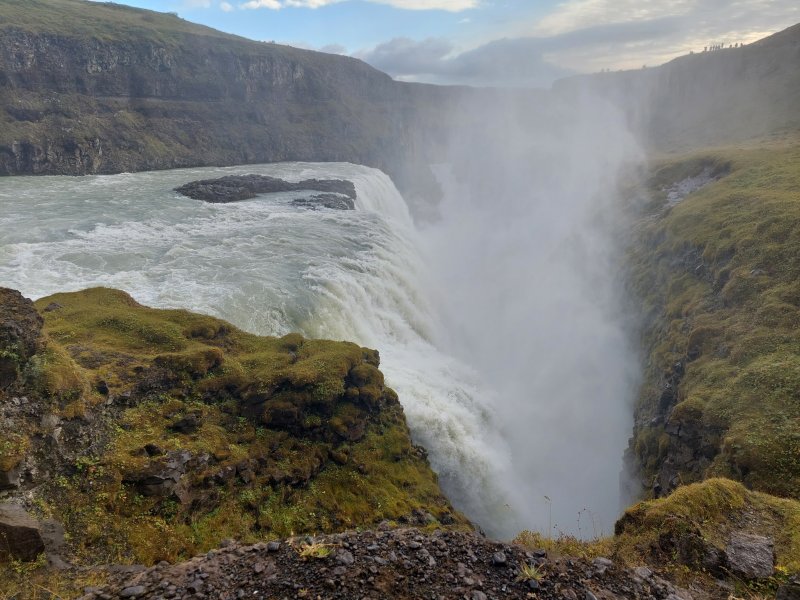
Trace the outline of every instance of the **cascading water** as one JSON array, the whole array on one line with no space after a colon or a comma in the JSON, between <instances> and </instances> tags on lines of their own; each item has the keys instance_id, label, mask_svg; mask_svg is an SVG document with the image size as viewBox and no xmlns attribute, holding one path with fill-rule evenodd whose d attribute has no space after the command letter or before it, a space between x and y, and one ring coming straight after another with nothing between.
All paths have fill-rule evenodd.
<instances>
[{"instance_id":1,"label":"cascading water","mask_svg":"<svg viewBox=\"0 0 800 600\"><path fill-rule=\"evenodd\" d=\"M433 286L407 206L388 177L376 170L349 164L281 164L228 168L210 168L75 178L63 177L5 179L0 190L0 285L18 289L31 298L94 286L120 287L144 304L157 307L180 307L218 316L254 333L276 335L297 331L309 336L349 340L381 350L383 372L402 400L414 439L426 447L443 487L457 506L490 531L507 531L512 518L503 484L510 460L492 409L491 393L479 383L474 372L435 344L446 336L428 294ZM290 205L297 193L268 194L253 200L228 204L209 204L177 195L172 189L188 181L243 173L261 173L289 180L340 178L354 181L358 196L355 211L310 210Z\"/></svg>"},{"instance_id":2,"label":"cascading water","mask_svg":"<svg viewBox=\"0 0 800 600\"><path fill-rule=\"evenodd\" d=\"M473 367L497 396L494 408L510 450L512 464L503 476L515 510L515 525L588 537L609 533L624 501L619 488L623 454L632 426L632 403L640 370L632 334L635 324L625 311L624 256L627 233L635 211L620 190L621 177L631 184L642 155L620 111L591 95L552 96L535 107L525 98L497 91L489 110L485 100L458 108L450 151L443 153L440 175L445 194L439 209L442 217L421 230L422 251L441 293L434 294L452 355Z\"/></svg>"},{"instance_id":3,"label":"cascading water","mask_svg":"<svg viewBox=\"0 0 800 600\"><path fill-rule=\"evenodd\" d=\"M218 316L254 333L279 335L295 331L314 337L350 340L381 351L383 371L403 403L414 439L426 447L443 487L455 504L489 533L507 537L524 528L586 534L606 532L619 510L618 478L628 433L637 362L626 335L617 267L626 220L619 209L617 183L620 166L637 158L635 148L620 117L595 102L531 111L526 102L515 108L513 103L489 116L480 102L475 117L460 128L441 174L445 194L439 222L417 227L390 179L379 171L349 164L283 164L85 177L10 178L0 188L0 283L34 297L99 285L124 289L145 305L183 308ZM172 189L191 180L255 172L289 180L341 178L356 184L356 211L310 210L291 205L297 193L270 194L234 204L209 204L177 195Z\"/></svg>"}]
</instances>

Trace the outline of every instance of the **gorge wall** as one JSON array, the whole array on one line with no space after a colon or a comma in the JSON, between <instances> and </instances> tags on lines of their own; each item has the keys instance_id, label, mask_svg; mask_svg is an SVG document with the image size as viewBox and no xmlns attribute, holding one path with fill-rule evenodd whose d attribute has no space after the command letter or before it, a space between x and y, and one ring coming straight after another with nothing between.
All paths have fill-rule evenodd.
<instances>
[{"instance_id":1,"label":"gorge wall","mask_svg":"<svg viewBox=\"0 0 800 600\"><path fill-rule=\"evenodd\" d=\"M0 6L0 174L75 174L108 173L205 165L223 165L285 161L346 161L378 167L391 175L411 195L433 184L428 167L444 132L446 108L460 93L457 89L401 83L355 59L247 40L183 21L176 16L109 4L95 4L77 0L58 0L54 2L7 2Z\"/></svg>"},{"instance_id":2,"label":"gorge wall","mask_svg":"<svg viewBox=\"0 0 800 600\"><path fill-rule=\"evenodd\" d=\"M800 421L797 400L800 389L800 358L797 351L800 304L797 191L799 150L797 144L742 150L720 150L667 162L656 169L649 183L654 197L653 209L637 228L637 238L631 253L632 291L642 306L644 380L636 407L636 422L627 460L636 476L632 496L645 492L657 497L668 494L679 486L717 476L742 481L747 487L785 498L800 498L797 426ZM702 173L705 185L686 196L677 193L673 182L696 178Z\"/></svg>"}]
</instances>

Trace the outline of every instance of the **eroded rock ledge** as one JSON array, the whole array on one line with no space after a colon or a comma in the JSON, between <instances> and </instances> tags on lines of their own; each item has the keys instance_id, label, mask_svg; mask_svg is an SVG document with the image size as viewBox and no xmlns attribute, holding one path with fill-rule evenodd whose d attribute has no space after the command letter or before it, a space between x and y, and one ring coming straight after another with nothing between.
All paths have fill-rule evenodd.
<instances>
[{"instance_id":1,"label":"eroded rock ledge","mask_svg":"<svg viewBox=\"0 0 800 600\"><path fill-rule=\"evenodd\" d=\"M234 175L213 179L194 181L174 189L175 191L190 198L213 203L227 203L241 201L255 198L260 194L284 192L313 191L322 193L306 198L298 198L292 201L294 205L312 208L322 207L343 210L353 210L357 195L354 183L344 180L329 180L311 179L298 182L291 182L268 176L253 174L246 175Z\"/></svg>"}]
</instances>

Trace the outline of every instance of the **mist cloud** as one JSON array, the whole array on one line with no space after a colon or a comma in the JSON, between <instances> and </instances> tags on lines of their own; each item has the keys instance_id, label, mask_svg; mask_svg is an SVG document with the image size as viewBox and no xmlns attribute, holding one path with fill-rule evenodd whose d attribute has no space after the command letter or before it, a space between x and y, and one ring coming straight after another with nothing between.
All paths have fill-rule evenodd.
<instances>
[{"instance_id":1,"label":"mist cloud","mask_svg":"<svg viewBox=\"0 0 800 600\"><path fill-rule=\"evenodd\" d=\"M443 84L457 84L503 86L547 87L554 79L571 74L570 70L565 69L544 60L542 53L543 47L539 40L531 39L499 40L471 51L455 54L453 43L441 38L430 38L419 42L405 38L396 38L367 51L356 53L355 56L399 79L421 81Z\"/></svg>"},{"instance_id":2,"label":"mist cloud","mask_svg":"<svg viewBox=\"0 0 800 600\"><path fill-rule=\"evenodd\" d=\"M621 113L595 96L556 98L547 95L486 90L454 108L452 134L438 171L444 192L439 219L422 228L421 246L433 280L445 333L440 345L475 370L487 391L480 396L490 406L510 452L508 471L499 477L510 494L508 525L491 524L496 535L509 536L526 527L555 534L597 535L611 531L622 504L618 484L624 450L632 427L632 404L638 382L639 362L625 304L623 266L626 238L632 214L620 200L619 173L640 161L642 155Z\"/></svg>"},{"instance_id":3,"label":"mist cloud","mask_svg":"<svg viewBox=\"0 0 800 600\"><path fill-rule=\"evenodd\" d=\"M410 10L442 10L452 12L458 12L477 7L479 0L366 0L370 2L391 6L395 8ZM250 0L239 5L242 9L256 9L263 8L278 10L288 7L309 8L315 9L348 0Z\"/></svg>"}]
</instances>

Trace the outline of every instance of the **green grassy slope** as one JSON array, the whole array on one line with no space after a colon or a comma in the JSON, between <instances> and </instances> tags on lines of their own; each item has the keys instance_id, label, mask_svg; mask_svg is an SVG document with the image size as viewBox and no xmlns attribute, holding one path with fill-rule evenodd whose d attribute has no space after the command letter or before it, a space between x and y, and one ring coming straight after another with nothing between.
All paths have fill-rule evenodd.
<instances>
[{"instance_id":1,"label":"green grassy slope","mask_svg":"<svg viewBox=\"0 0 800 600\"><path fill-rule=\"evenodd\" d=\"M210 28L188 22L172 14L152 11L146 11L110 2L98 2L90 4L77 0L3 0L0 4L0 27L17 27L33 32L49 32L70 36L96 36L101 39L135 39L141 35L157 34L164 40L174 39L176 35L187 33L223 38L235 37Z\"/></svg>"},{"instance_id":2,"label":"green grassy slope","mask_svg":"<svg viewBox=\"0 0 800 600\"><path fill-rule=\"evenodd\" d=\"M643 221L632 257L634 289L645 305L645 382L636 411L637 424L629 456L645 489L656 484L662 493L679 485L718 475L743 481L748 487L781 496L800 499L800 144L778 146L710 151L662 163L651 182L655 194L663 199L663 185L711 165L730 173L672 207L664 206Z\"/></svg>"}]
</instances>

